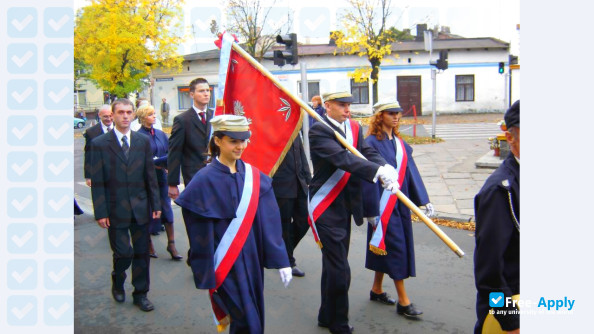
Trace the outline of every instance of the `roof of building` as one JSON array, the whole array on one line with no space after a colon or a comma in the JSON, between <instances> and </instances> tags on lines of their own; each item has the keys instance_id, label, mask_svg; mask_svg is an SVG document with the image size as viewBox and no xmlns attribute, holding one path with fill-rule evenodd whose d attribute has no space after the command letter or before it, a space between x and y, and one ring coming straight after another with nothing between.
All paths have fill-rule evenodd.
<instances>
[{"instance_id":1,"label":"roof of building","mask_svg":"<svg viewBox=\"0 0 594 334\"><path fill-rule=\"evenodd\" d=\"M490 37L484 38L466 38L438 39L433 40L433 50L450 50L493 49L509 49L509 43ZM299 56L305 56L334 54L337 46L328 44L299 44ZM407 52L424 51L424 41L404 41L392 44L392 51L397 52ZM190 54L184 56L184 60L197 60L218 59L220 54L220 49L214 49Z\"/></svg>"}]
</instances>

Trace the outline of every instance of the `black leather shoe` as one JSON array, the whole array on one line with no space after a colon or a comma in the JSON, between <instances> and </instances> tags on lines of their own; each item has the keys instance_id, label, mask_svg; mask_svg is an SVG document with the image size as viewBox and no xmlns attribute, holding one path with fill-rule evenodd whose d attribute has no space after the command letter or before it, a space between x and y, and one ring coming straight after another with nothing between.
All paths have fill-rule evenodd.
<instances>
[{"instance_id":1,"label":"black leather shoe","mask_svg":"<svg viewBox=\"0 0 594 334\"><path fill-rule=\"evenodd\" d=\"M154 310L154 305L150 302L146 296L141 296L143 297L134 297L134 299L133 304L138 306L142 311L148 312Z\"/></svg>"},{"instance_id":2,"label":"black leather shoe","mask_svg":"<svg viewBox=\"0 0 594 334\"><path fill-rule=\"evenodd\" d=\"M112 296L116 302L121 303L123 303L125 300L125 293L123 290L119 290L113 289L110 291L112 292Z\"/></svg>"},{"instance_id":3,"label":"black leather shoe","mask_svg":"<svg viewBox=\"0 0 594 334\"><path fill-rule=\"evenodd\" d=\"M397 314L403 315L407 317L417 317L423 313L422 311L418 309L417 309L412 303L407 306L402 306L399 304L397 304Z\"/></svg>"},{"instance_id":4,"label":"black leather shoe","mask_svg":"<svg viewBox=\"0 0 594 334\"><path fill-rule=\"evenodd\" d=\"M292 275L296 277L303 277L305 276L305 272L304 272L297 267L298 266L293 266L292 269Z\"/></svg>"},{"instance_id":5,"label":"black leather shoe","mask_svg":"<svg viewBox=\"0 0 594 334\"><path fill-rule=\"evenodd\" d=\"M329 328L329 331L334 334L350 334L354 332L354 327L349 325L348 327L342 327L337 329Z\"/></svg>"},{"instance_id":6,"label":"black leather shoe","mask_svg":"<svg viewBox=\"0 0 594 334\"><path fill-rule=\"evenodd\" d=\"M372 291L370 291L370 300L380 302L387 305L392 305L396 304L396 301L389 296L386 292L380 293L382 294L377 294Z\"/></svg>"}]
</instances>

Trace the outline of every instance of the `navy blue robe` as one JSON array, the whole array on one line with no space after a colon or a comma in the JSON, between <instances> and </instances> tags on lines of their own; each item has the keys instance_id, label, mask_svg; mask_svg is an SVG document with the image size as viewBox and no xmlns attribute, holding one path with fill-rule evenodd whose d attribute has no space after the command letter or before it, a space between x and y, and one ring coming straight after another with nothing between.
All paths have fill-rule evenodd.
<instances>
[{"instance_id":1,"label":"navy blue robe","mask_svg":"<svg viewBox=\"0 0 594 334\"><path fill-rule=\"evenodd\" d=\"M289 262L282 236L282 230L279 211L269 177L260 172L260 190L258 207L251 230L241 251L225 280L217 291L231 316L230 333L246 331L253 333L263 333L264 326L263 268L275 269L289 267ZM175 202L181 206L191 249L190 263L194 276L195 286L199 289L208 289L215 288L214 253L231 220L235 217L244 185L245 165L241 160L237 160L237 173L230 173L229 168L215 160L197 173Z\"/></svg>"},{"instance_id":2,"label":"navy blue robe","mask_svg":"<svg viewBox=\"0 0 594 334\"><path fill-rule=\"evenodd\" d=\"M398 200L388 223L385 240L387 255L381 256L375 254L369 250L369 243L373 234L373 228L368 224L366 251L366 262L365 267L371 270L385 273L395 280L402 280L416 275L412 226L410 209L399 200ZM430 202L427 192L412 156L412 147L403 141L408 157L405 176L400 190L417 206L424 205ZM366 217L374 217L379 216L379 203L383 189L380 183L375 183L364 182L364 212ZM367 144L377 150L382 157L396 169L396 157L395 142L387 137L380 141L372 134L365 139Z\"/></svg>"},{"instance_id":3,"label":"navy blue robe","mask_svg":"<svg viewBox=\"0 0 594 334\"><path fill-rule=\"evenodd\" d=\"M158 129L154 129L154 135L150 135L150 130L142 126L137 132L147 136L151 145L154 166L162 168L155 168L158 183L161 202L161 218L153 219L150 224L149 229L151 233L160 231L160 223L173 223L174 219L171 205L171 201L168 195L167 173L166 171L167 165L168 139L166 134L162 131Z\"/></svg>"}]
</instances>

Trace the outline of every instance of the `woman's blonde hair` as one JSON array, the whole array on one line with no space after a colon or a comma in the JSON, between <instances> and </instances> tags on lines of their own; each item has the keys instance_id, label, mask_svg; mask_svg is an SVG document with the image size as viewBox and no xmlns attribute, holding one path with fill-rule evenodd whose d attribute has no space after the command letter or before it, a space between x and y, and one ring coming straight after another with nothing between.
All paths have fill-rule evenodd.
<instances>
[{"instance_id":1,"label":"woman's blonde hair","mask_svg":"<svg viewBox=\"0 0 594 334\"><path fill-rule=\"evenodd\" d=\"M153 115L155 111L155 110L153 106L151 105L144 105L137 109L136 114L137 117L140 124L143 125L144 122L147 116L148 117L152 111Z\"/></svg>"}]
</instances>

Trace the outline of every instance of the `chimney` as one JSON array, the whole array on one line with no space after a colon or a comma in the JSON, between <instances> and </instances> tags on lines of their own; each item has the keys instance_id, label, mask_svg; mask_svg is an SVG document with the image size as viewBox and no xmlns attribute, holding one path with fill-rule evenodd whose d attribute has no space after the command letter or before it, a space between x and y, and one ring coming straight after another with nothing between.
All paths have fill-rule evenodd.
<instances>
[{"instance_id":1,"label":"chimney","mask_svg":"<svg viewBox=\"0 0 594 334\"><path fill-rule=\"evenodd\" d=\"M417 24L417 32L416 36L415 41L423 41L424 39L424 31L428 30L427 29L427 24Z\"/></svg>"}]
</instances>

